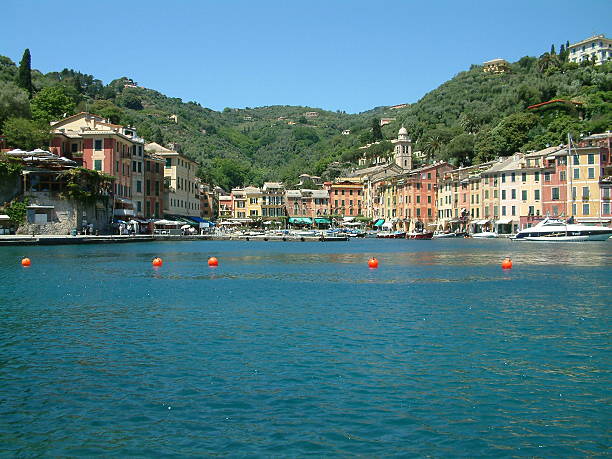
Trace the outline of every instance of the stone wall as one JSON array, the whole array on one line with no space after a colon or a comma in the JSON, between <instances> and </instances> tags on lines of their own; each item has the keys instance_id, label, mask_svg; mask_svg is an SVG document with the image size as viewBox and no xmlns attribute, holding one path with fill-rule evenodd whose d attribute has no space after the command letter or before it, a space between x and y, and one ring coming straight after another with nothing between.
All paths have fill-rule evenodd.
<instances>
[{"instance_id":1,"label":"stone wall","mask_svg":"<svg viewBox=\"0 0 612 459\"><path fill-rule=\"evenodd\" d=\"M28 209L27 221L18 228L16 234L69 235L74 228L80 233L86 224L93 224L93 233L109 234L111 229L109 224L112 209L100 201L95 205L88 206L69 200L62 199L56 194L44 192L32 192L27 195L30 205L47 206L53 206L53 209ZM47 223L36 223L35 213L47 214Z\"/></svg>"}]
</instances>

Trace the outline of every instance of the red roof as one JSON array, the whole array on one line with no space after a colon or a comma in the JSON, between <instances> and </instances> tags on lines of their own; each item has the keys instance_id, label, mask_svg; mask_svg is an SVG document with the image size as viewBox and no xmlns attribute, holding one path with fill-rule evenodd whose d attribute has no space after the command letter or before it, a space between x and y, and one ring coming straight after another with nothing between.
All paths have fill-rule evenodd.
<instances>
[{"instance_id":1,"label":"red roof","mask_svg":"<svg viewBox=\"0 0 612 459\"><path fill-rule=\"evenodd\" d=\"M568 103L576 105L584 105L580 102L561 99L554 99L549 101L533 105L527 107L528 109L532 109L540 107L546 105L559 102Z\"/></svg>"}]
</instances>

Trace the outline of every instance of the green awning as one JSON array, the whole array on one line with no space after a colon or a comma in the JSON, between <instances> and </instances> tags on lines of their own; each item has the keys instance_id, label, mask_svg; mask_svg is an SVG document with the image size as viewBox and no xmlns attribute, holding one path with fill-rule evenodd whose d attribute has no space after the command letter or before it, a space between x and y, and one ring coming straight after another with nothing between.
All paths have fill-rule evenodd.
<instances>
[{"instance_id":1,"label":"green awning","mask_svg":"<svg viewBox=\"0 0 612 459\"><path fill-rule=\"evenodd\" d=\"M320 224L331 224L331 220L327 218L315 218L315 223Z\"/></svg>"},{"instance_id":2,"label":"green awning","mask_svg":"<svg viewBox=\"0 0 612 459\"><path fill-rule=\"evenodd\" d=\"M374 224L374 226L382 226L384 224L385 220L383 219L378 219Z\"/></svg>"},{"instance_id":3,"label":"green awning","mask_svg":"<svg viewBox=\"0 0 612 459\"><path fill-rule=\"evenodd\" d=\"M312 224L312 220L311 218L301 217L293 217L289 218L289 223L302 224Z\"/></svg>"}]
</instances>

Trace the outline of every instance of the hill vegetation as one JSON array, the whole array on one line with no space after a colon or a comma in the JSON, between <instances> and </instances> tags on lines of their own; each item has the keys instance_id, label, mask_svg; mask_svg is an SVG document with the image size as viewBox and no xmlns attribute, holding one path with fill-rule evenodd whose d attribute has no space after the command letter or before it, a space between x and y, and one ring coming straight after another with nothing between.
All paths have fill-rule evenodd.
<instances>
[{"instance_id":1,"label":"hill vegetation","mask_svg":"<svg viewBox=\"0 0 612 459\"><path fill-rule=\"evenodd\" d=\"M265 180L280 180L293 185L301 173L316 174L331 179L354 167L360 153L359 147L373 141L395 138L399 128L404 125L420 150L430 159L443 159L458 165L484 161L496 156L563 143L569 131L576 137L584 133L608 130L612 123L612 87L611 62L596 67L590 61L579 66L568 62L564 51L556 54L554 49L538 58L524 57L511 65L511 71L503 74L486 74L480 66L474 65L426 95L416 103L399 109L379 107L360 114L327 111L310 107L278 106L239 109L227 108L220 112L203 107L199 103L168 97L155 90L140 87L128 77L119 78L106 85L94 77L70 69L44 74L30 68L31 57L27 49L19 66L6 57L0 56L0 129L13 147L31 148L44 145L48 140L48 121L81 111L87 111L109 118L112 122L135 126L142 138L164 144L171 144L201 164L199 174L206 180L226 188L246 184L260 184ZM391 148L390 142L382 142L370 153L380 155ZM570 100L532 109L527 107L553 99ZM381 130L377 121L382 117L397 118Z\"/></svg>"}]
</instances>

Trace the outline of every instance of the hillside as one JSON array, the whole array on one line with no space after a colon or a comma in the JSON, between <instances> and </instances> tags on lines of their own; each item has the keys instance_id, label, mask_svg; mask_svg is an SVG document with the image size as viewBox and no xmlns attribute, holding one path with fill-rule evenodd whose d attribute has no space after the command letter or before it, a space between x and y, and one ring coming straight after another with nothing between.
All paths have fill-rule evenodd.
<instances>
[{"instance_id":1,"label":"hillside","mask_svg":"<svg viewBox=\"0 0 612 459\"><path fill-rule=\"evenodd\" d=\"M106 85L92 76L68 69L44 74L32 69L33 98L28 102L27 93L15 85L19 67L6 57L0 57L0 129L11 131L10 117L34 118L43 122L66 113L87 111L110 118L114 122L133 125L146 140L177 144L182 151L202 164L201 176L226 188L245 183L261 184L265 180L280 180L294 184L300 172L314 173L331 179L341 173L343 168L354 167L358 147L374 139L371 127L374 119L389 117L397 120L382 128L384 138L393 138L401 125L405 125L418 147L432 158L448 160L456 164L485 160L497 154L509 154L520 149L533 149L562 142L569 128L576 136L584 133L609 129L612 121L612 80L610 63L597 67L590 64L581 67L565 62L563 56L545 54L539 58L525 57L511 65L511 73L495 75L484 73L481 66L473 66L429 93L413 105L398 109L379 107L360 114L327 111L311 107L275 106L240 109L227 108L220 112L205 108L196 103L168 97L154 90L140 87L129 78L119 78ZM526 107L551 99L565 99L579 103L559 103L533 111Z\"/></svg>"}]
</instances>

